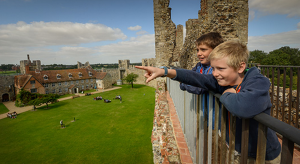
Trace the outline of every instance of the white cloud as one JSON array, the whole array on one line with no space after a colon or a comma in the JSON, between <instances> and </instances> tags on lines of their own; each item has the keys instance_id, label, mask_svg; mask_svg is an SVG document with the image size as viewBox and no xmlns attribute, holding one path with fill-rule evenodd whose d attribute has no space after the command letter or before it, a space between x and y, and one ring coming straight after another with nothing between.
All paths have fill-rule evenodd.
<instances>
[{"instance_id":1,"label":"white cloud","mask_svg":"<svg viewBox=\"0 0 300 164\"><path fill-rule=\"evenodd\" d=\"M30 46L34 47L41 46L66 45L78 45L82 43L87 43L103 41L110 41L120 39L126 39L126 35L122 33L121 29L113 29L104 25L100 24L96 24L86 23L86 24L67 22L33 22L29 24L23 22L19 22L16 24L0 25L0 46L8 46L23 47Z\"/></svg>"},{"instance_id":2,"label":"white cloud","mask_svg":"<svg viewBox=\"0 0 300 164\"><path fill-rule=\"evenodd\" d=\"M147 34L149 35L144 35L136 37L137 38L132 38L128 41L125 41L114 44L106 45L99 47L100 54L99 57L104 59L105 58L110 57L108 58L112 58L117 62L118 60L133 59L131 62L141 62L141 59L146 58L154 58L155 56L155 39L154 34Z\"/></svg>"},{"instance_id":3,"label":"white cloud","mask_svg":"<svg viewBox=\"0 0 300 164\"><path fill-rule=\"evenodd\" d=\"M300 16L300 12L299 7L300 9L300 4L299 0L249 0L249 8L252 10L257 10L267 15L272 14L287 14L289 18L290 17L296 16Z\"/></svg>"},{"instance_id":4,"label":"white cloud","mask_svg":"<svg viewBox=\"0 0 300 164\"><path fill-rule=\"evenodd\" d=\"M284 46L288 46L292 48L299 48L300 46L300 39L299 41L300 36L300 32L299 23L298 24L298 29L296 30L280 33L276 34L260 36L249 36L248 41L248 48L250 51L257 50L262 50L266 52L269 52L282 47Z\"/></svg>"},{"instance_id":5,"label":"white cloud","mask_svg":"<svg viewBox=\"0 0 300 164\"><path fill-rule=\"evenodd\" d=\"M19 22L15 24L0 25L0 63L2 64L8 63L17 64L21 60L26 60L26 53L33 57L32 60L41 60L43 64L63 63L74 64L82 58L84 60L94 60L87 57L97 53L96 49L84 47L72 47L74 46L78 46L82 44L94 43L104 41L115 41L120 39L125 40L127 36L118 28L114 29L101 24L96 24L88 23L84 24L80 23L64 22L33 22L28 24L24 22ZM75 59L76 56L80 59Z\"/></svg>"},{"instance_id":6,"label":"white cloud","mask_svg":"<svg viewBox=\"0 0 300 164\"><path fill-rule=\"evenodd\" d=\"M128 27L128 30L134 31L141 30L143 28L141 26L137 25L133 27L133 26Z\"/></svg>"},{"instance_id":7,"label":"white cloud","mask_svg":"<svg viewBox=\"0 0 300 164\"><path fill-rule=\"evenodd\" d=\"M146 31L142 31L144 30L136 32L137 35L143 35L149 33Z\"/></svg>"}]
</instances>

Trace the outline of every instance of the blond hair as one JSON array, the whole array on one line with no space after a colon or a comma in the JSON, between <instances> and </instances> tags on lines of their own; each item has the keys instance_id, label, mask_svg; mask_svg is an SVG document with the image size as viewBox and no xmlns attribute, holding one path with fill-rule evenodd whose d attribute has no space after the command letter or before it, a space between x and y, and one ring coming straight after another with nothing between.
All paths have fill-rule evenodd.
<instances>
[{"instance_id":1,"label":"blond hair","mask_svg":"<svg viewBox=\"0 0 300 164\"><path fill-rule=\"evenodd\" d=\"M246 45L239 40L229 40L219 45L215 48L213 50L210 54L208 58L209 61L217 59L220 59L228 56L227 65L235 69L236 70L238 69L241 63L241 62L245 62L245 64L247 64L249 56L249 52Z\"/></svg>"}]
</instances>

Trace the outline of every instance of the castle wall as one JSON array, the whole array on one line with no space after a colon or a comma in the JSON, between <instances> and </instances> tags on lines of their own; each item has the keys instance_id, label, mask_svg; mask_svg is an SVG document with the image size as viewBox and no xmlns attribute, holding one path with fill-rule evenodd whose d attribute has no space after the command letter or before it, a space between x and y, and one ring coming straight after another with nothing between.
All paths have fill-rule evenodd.
<instances>
[{"instance_id":1,"label":"castle wall","mask_svg":"<svg viewBox=\"0 0 300 164\"><path fill-rule=\"evenodd\" d=\"M6 101L10 101L14 99L15 98L14 89L14 75L10 75L12 76L0 76L0 102Z\"/></svg>"},{"instance_id":2,"label":"castle wall","mask_svg":"<svg viewBox=\"0 0 300 164\"><path fill-rule=\"evenodd\" d=\"M234 39L238 38L246 44L248 40L248 1L242 0L201 0L201 9L198 13L198 19L190 19L186 21L186 35L183 47L182 48L178 56L178 50L176 46L181 44L180 40L176 39L180 30L181 26L177 26L177 30L171 19L169 4L170 0L153 0L154 6L154 18L155 34L156 62L158 66L163 65L178 66L182 68L191 69L198 61L196 57L196 53L195 40L203 34L210 32L219 32L225 40Z\"/></svg>"}]
</instances>

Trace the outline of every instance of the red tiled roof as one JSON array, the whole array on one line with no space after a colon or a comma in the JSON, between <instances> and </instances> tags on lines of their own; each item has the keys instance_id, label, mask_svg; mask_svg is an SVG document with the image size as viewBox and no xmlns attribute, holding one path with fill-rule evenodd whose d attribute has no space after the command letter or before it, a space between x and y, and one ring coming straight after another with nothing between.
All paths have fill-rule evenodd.
<instances>
[{"instance_id":1,"label":"red tiled roof","mask_svg":"<svg viewBox=\"0 0 300 164\"><path fill-rule=\"evenodd\" d=\"M49 70L41 71L38 73L34 71L30 71L26 74L29 74L33 76L39 81L42 83L51 83L58 82L71 81L78 80L91 79L95 79L96 77L97 72L95 70L91 69L86 69L76 69L58 70ZM48 80L46 80L45 81L44 76L48 76ZM61 76L61 78L57 78L57 74ZM92 76L89 76L89 72L93 73L92 74ZM72 77L69 78L69 74L72 74ZM82 76L78 76L80 72Z\"/></svg>"},{"instance_id":2,"label":"red tiled roof","mask_svg":"<svg viewBox=\"0 0 300 164\"><path fill-rule=\"evenodd\" d=\"M98 79L103 80L105 77L107 73L105 72L97 72L96 75L96 79Z\"/></svg>"},{"instance_id":3,"label":"red tiled roof","mask_svg":"<svg viewBox=\"0 0 300 164\"><path fill-rule=\"evenodd\" d=\"M14 77L15 87L19 88L19 89L23 87L24 87L24 86L29 80L32 76L33 75L18 75Z\"/></svg>"}]
</instances>

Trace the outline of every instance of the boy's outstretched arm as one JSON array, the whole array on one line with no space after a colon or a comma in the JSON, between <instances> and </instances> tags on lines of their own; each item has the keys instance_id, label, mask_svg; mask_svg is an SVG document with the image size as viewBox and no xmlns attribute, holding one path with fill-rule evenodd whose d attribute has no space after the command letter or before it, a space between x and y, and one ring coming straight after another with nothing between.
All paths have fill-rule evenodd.
<instances>
[{"instance_id":1,"label":"boy's outstretched arm","mask_svg":"<svg viewBox=\"0 0 300 164\"><path fill-rule=\"evenodd\" d=\"M163 76L165 72L165 70L160 68L145 66L135 66L136 68L145 70L147 72L143 75L147 78L146 83L147 83L156 78L159 77ZM172 69L168 69L168 72L167 77L172 78L176 77L176 70Z\"/></svg>"}]
</instances>

